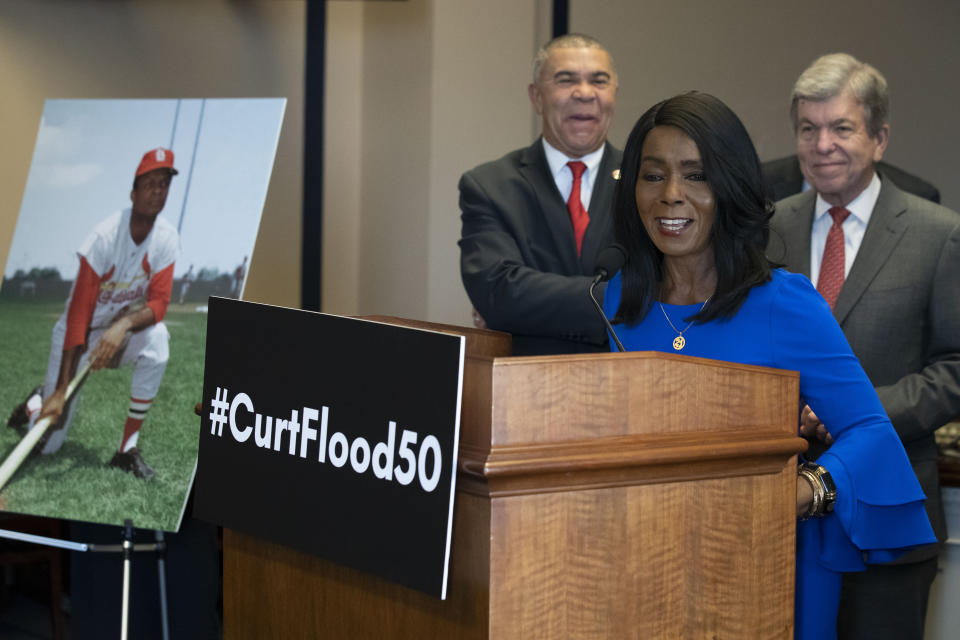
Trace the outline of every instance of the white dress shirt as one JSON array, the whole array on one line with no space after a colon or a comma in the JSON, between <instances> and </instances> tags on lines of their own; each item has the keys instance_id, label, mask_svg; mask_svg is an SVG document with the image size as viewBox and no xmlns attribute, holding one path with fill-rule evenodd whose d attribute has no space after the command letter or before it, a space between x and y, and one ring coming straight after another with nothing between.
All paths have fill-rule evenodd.
<instances>
[{"instance_id":1,"label":"white dress shirt","mask_svg":"<svg viewBox=\"0 0 960 640\"><path fill-rule=\"evenodd\" d=\"M844 277L848 275L863 239L866 228L879 195L881 184L876 171L867 188L845 207L851 213L842 224L844 236ZM810 280L816 285L818 281L820 268L827 236L833 223L829 210L833 205L826 202L818 192L816 199L811 235Z\"/></svg>"},{"instance_id":2,"label":"white dress shirt","mask_svg":"<svg viewBox=\"0 0 960 640\"><path fill-rule=\"evenodd\" d=\"M603 155L605 144L595 151L580 158L571 158L550 145L544 137L542 139L547 161L552 175L564 202L568 200L571 192L573 179L572 171L566 164L571 161L580 161L585 163L586 168L581 178L581 202L585 210L589 212L589 206L596 174Z\"/></svg>"}]
</instances>

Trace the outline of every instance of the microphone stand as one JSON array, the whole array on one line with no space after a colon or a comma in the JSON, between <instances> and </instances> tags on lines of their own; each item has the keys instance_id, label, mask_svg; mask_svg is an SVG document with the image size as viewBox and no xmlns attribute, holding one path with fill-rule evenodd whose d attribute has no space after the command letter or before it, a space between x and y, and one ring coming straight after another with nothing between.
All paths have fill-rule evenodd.
<instances>
[{"instance_id":1,"label":"microphone stand","mask_svg":"<svg viewBox=\"0 0 960 640\"><path fill-rule=\"evenodd\" d=\"M606 276L606 271L600 271L602 272L596 275L589 289L590 298L597 311L603 320L618 349L619 352L625 352L625 349L622 344L605 315L600 305L596 299L594 293L595 286Z\"/></svg>"}]
</instances>

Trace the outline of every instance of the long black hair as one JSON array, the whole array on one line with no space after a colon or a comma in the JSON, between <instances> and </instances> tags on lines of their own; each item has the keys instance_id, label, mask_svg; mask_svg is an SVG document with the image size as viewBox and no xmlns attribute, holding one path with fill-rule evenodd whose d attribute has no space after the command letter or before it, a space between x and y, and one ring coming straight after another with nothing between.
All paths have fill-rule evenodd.
<instances>
[{"instance_id":1,"label":"long black hair","mask_svg":"<svg viewBox=\"0 0 960 640\"><path fill-rule=\"evenodd\" d=\"M624 154L614 202L614 225L616 241L627 249L627 260L622 270L622 296L614 321L631 325L643 319L657 299L664 276L663 257L648 235L639 217L635 195L642 150L647 134L656 126L672 126L681 130L694 141L700 153L707 182L715 195L716 209L711 235L717 278L716 291L701 311L685 320L701 323L734 316L745 300L751 288L770 280L772 266L765 256L773 205L765 195L758 156L745 127L733 111L713 95L692 91L660 102L641 116L629 136Z\"/></svg>"}]
</instances>

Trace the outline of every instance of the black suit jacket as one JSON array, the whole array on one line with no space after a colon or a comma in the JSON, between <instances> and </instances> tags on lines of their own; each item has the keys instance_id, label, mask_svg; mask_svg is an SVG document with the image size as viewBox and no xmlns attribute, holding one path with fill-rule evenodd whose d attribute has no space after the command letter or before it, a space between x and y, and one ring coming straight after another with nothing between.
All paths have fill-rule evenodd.
<instances>
[{"instance_id":1,"label":"black suit jacket","mask_svg":"<svg viewBox=\"0 0 960 640\"><path fill-rule=\"evenodd\" d=\"M796 155L790 156L762 163L762 170L768 197L775 202L801 192L804 179ZM881 176L888 178L901 189L918 196L936 203L940 203L940 194L938 189L933 185L896 167L880 161L875 166Z\"/></svg>"},{"instance_id":2,"label":"black suit jacket","mask_svg":"<svg viewBox=\"0 0 960 640\"><path fill-rule=\"evenodd\" d=\"M566 206L550 172L540 138L529 147L514 151L495 161L478 166L463 175L459 183L462 230L460 242L462 279L470 300L490 328L512 333L514 355L569 353L607 350L604 324L587 296L598 252L613 242L612 207L615 184L612 171L619 168L623 153L607 143L594 182L589 211L590 220L583 240L581 257L577 255L572 226Z\"/></svg>"},{"instance_id":3,"label":"black suit jacket","mask_svg":"<svg viewBox=\"0 0 960 640\"><path fill-rule=\"evenodd\" d=\"M903 444L927 498L927 512L939 540L945 540L946 528L941 500L934 430L960 415L960 214L902 191L888 179L884 179L861 245L834 307L834 315L874 387ZM810 191L779 201L772 221L768 256L790 270L810 276L811 231L816 194ZM898 562L914 562L937 554L936 544L909 553Z\"/></svg>"}]
</instances>

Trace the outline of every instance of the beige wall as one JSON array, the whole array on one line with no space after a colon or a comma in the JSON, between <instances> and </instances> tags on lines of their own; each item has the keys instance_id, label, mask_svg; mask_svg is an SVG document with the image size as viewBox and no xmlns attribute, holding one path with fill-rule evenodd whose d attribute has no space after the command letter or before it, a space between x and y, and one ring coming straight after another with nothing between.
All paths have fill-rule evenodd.
<instances>
[{"instance_id":1,"label":"beige wall","mask_svg":"<svg viewBox=\"0 0 960 640\"><path fill-rule=\"evenodd\" d=\"M190 3L142 1L96 2L5 0L0 7L0 134L4 150L0 155L0 265L5 263L23 193L45 98L287 97L288 102L276 160L245 293L248 299L289 306L300 305L300 264L304 50L304 2L273 1L234 3L218 0Z\"/></svg>"},{"instance_id":2,"label":"beige wall","mask_svg":"<svg viewBox=\"0 0 960 640\"><path fill-rule=\"evenodd\" d=\"M543 2L409 0L405 2L328 2L323 289L323 310L336 313L387 314L443 322L470 323L470 305L460 283L458 242L460 227L456 184L463 171L530 141L535 136L526 93L531 58L543 26Z\"/></svg>"},{"instance_id":3,"label":"beige wall","mask_svg":"<svg viewBox=\"0 0 960 640\"><path fill-rule=\"evenodd\" d=\"M657 2L632 0L571 0L571 29L591 33L610 45L620 70L621 87L611 139L621 147L638 116L657 101L686 90L696 89L713 93L728 103L741 117L753 137L762 161L795 152L788 112L791 88L799 73L819 55L842 50L874 65L887 77L891 92L892 114L891 141L885 159L938 185L945 205L960 210L960 159L954 151L960 147L960 126L956 125L955 107L960 101L960 85L953 80L960 57L960 4L954 0L847 0L808 0L802 3L775 0L760 3L750 0Z\"/></svg>"},{"instance_id":4,"label":"beige wall","mask_svg":"<svg viewBox=\"0 0 960 640\"><path fill-rule=\"evenodd\" d=\"M351 315L359 313L361 249L360 238L362 167L362 119L359 115L364 102L363 83L363 22L364 2L327 2L327 25L324 120L324 149L321 308L324 312Z\"/></svg>"}]
</instances>

